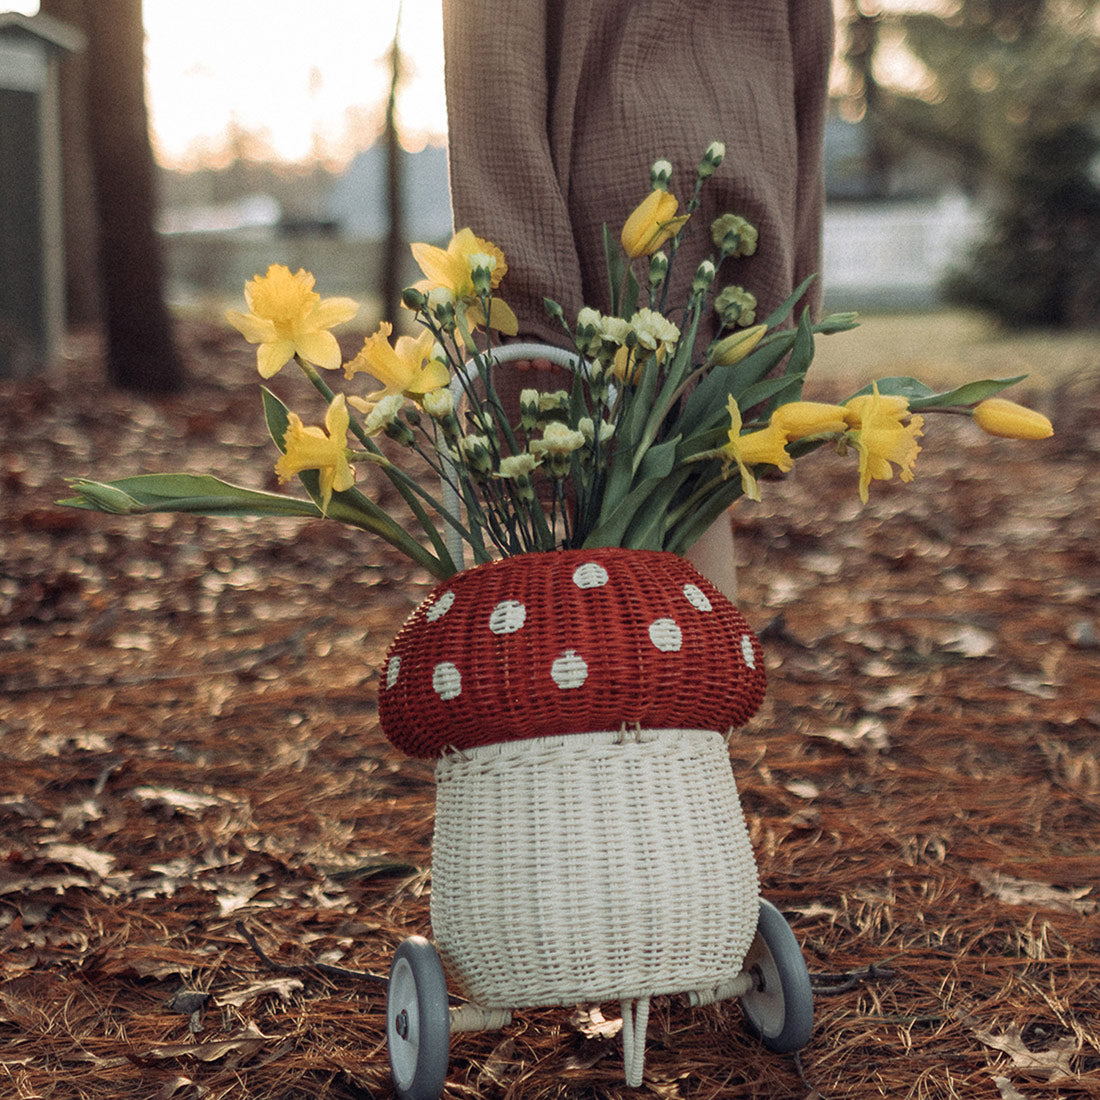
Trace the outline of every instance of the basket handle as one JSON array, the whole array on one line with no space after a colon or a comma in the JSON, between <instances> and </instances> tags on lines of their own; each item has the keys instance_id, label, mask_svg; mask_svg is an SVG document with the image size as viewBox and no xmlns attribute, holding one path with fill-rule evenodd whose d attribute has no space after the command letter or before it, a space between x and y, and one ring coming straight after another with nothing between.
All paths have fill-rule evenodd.
<instances>
[{"instance_id":1,"label":"basket handle","mask_svg":"<svg viewBox=\"0 0 1100 1100\"><path fill-rule=\"evenodd\" d=\"M580 358L576 351L540 342L520 342L492 348L487 354L498 364L527 359L546 359L556 366L572 371L580 369L587 371L589 364ZM441 495L444 506L451 515L458 516L461 501L453 483L455 472L454 465L446 454L440 453L444 474L441 478ZM465 364L451 381L449 388L456 408L465 392L465 386L479 376L477 361L472 359ZM461 534L452 524L446 524L444 539L453 560L461 568L464 562L464 546Z\"/></svg>"}]
</instances>

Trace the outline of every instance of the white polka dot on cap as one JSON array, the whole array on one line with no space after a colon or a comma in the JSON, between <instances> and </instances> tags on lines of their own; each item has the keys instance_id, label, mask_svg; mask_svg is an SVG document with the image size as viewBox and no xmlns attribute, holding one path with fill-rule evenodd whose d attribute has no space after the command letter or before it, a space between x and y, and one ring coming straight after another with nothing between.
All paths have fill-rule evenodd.
<instances>
[{"instance_id":1,"label":"white polka dot on cap","mask_svg":"<svg viewBox=\"0 0 1100 1100\"><path fill-rule=\"evenodd\" d=\"M434 622L443 617L450 609L453 605L455 600L455 594L453 590L447 590L441 594L437 600L430 606L426 612L425 617L428 622Z\"/></svg>"},{"instance_id":2,"label":"white polka dot on cap","mask_svg":"<svg viewBox=\"0 0 1100 1100\"><path fill-rule=\"evenodd\" d=\"M708 612L712 610L712 605L709 599L706 595L697 585L691 583L687 583L682 587L683 594L690 604L699 611Z\"/></svg>"},{"instance_id":3,"label":"white polka dot on cap","mask_svg":"<svg viewBox=\"0 0 1100 1100\"><path fill-rule=\"evenodd\" d=\"M392 689L398 680L401 662L399 655L393 655L387 665L386 674L386 689Z\"/></svg>"},{"instance_id":4,"label":"white polka dot on cap","mask_svg":"<svg viewBox=\"0 0 1100 1100\"><path fill-rule=\"evenodd\" d=\"M498 602L489 616L489 628L492 633L499 635L515 633L523 627L526 621L527 613L525 605L517 600L507 599Z\"/></svg>"},{"instance_id":5,"label":"white polka dot on cap","mask_svg":"<svg viewBox=\"0 0 1100 1100\"><path fill-rule=\"evenodd\" d=\"M651 642L660 652L678 652L682 645L682 633L677 623L672 618L659 618L649 625L648 631Z\"/></svg>"},{"instance_id":6,"label":"white polka dot on cap","mask_svg":"<svg viewBox=\"0 0 1100 1100\"><path fill-rule=\"evenodd\" d=\"M588 666L581 656L571 649L563 652L559 657L555 659L551 667L551 676L557 686L563 690L568 690L581 687L587 679L588 671Z\"/></svg>"},{"instance_id":7,"label":"white polka dot on cap","mask_svg":"<svg viewBox=\"0 0 1100 1100\"><path fill-rule=\"evenodd\" d=\"M609 577L607 570L600 564L596 562L587 562L578 566L575 570L572 577L574 583L580 590L601 587L608 583Z\"/></svg>"},{"instance_id":8,"label":"white polka dot on cap","mask_svg":"<svg viewBox=\"0 0 1100 1100\"><path fill-rule=\"evenodd\" d=\"M462 690L462 680L460 672L456 665L451 662L445 661L437 664L433 670L432 683L433 689L442 700L448 701L459 696Z\"/></svg>"}]
</instances>

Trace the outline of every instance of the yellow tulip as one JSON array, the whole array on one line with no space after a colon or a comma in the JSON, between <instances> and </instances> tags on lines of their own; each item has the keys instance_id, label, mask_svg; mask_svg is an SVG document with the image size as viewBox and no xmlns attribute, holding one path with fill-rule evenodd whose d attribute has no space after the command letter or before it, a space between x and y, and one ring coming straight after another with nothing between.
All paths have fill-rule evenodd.
<instances>
[{"instance_id":1,"label":"yellow tulip","mask_svg":"<svg viewBox=\"0 0 1100 1100\"><path fill-rule=\"evenodd\" d=\"M982 430L991 435L1006 438L1030 440L1047 438L1054 434L1050 420L1039 412L1003 398L990 398L978 404L973 411L974 420Z\"/></svg>"},{"instance_id":2,"label":"yellow tulip","mask_svg":"<svg viewBox=\"0 0 1100 1100\"><path fill-rule=\"evenodd\" d=\"M752 327L736 331L716 342L708 351L708 359L711 364L717 366L733 366L751 353L766 332L767 325L761 324Z\"/></svg>"},{"instance_id":3,"label":"yellow tulip","mask_svg":"<svg viewBox=\"0 0 1100 1100\"><path fill-rule=\"evenodd\" d=\"M622 248L631 259L646 255L652 255L677 233L687 219L688 215L677 216L678 200L670 192L658 189L650 192L629 216L621 232Z\"/></svg>"},{"instance_id":4,"label":"yellow tulip","mask_svg":"<svg viewBox=\"0 0 1100 1100\"><path fill-rule=\"evenodd\" d=\"M245 285L244 293L249 312L227 311L225 317L251 343L258 344L257 365L261 377L270 378L296 354L309 363L328 369L338 369L341 362L340 347L329 329L354 317L359 308L358 303L348 298L322 299L314 289L314 276L300 268L293 276L287 267L273 263L264 276L257 275Z\"/></svg>"}]
</instances>

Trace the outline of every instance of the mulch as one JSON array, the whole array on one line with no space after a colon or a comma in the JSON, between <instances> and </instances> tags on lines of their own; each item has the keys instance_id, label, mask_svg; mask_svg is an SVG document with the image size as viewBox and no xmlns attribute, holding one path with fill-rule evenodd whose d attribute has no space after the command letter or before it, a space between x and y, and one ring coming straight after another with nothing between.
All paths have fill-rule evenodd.
<instances>
[{"instance_id":1,"label":"mulch","mask_svg":"<svg viewBox=\"0 0 1100 1100\"><path fill-rule=\"evenodd\" d=\"M433 771L391 749L376 725L377 672L389 640L431 582L373 539L324 523L157 517L125 519L56 508L66 478L182 468L263 486L273 484L251 357L233 333L191 322L181 334L196 381L186 395L155 403L108 390L94 339L44 377L0 385L0 823L0 1095L21 1098L341 1100L392 1095L384 1043L384 975L400 940L428 930ZM818 995L814 1036L800 1057L769 1055L745 1032L736 1003L692 1009L683 998L658 998L649 1024L645 1094L669 1098L1064 1098L1100 1095L1100 681L1100 379L1094 375L1039 397L1058 433L1040 444L992 440L953 417L929 422L914 484L875 484L870 506L859 508L852 460L818 452L787 479L765 482L763 505L736 508L743 612L763 639L771 684L762 711L731 740L731 754L766 895L785 913L802 944ZM624 1097L614 1004L519 1013L507 1029L455 1037L446 1097ZM280 375L274 383L306 413L298 382ZM373 472L363 471L367 491L386 495Z\"/></svg>"}]
</instances>

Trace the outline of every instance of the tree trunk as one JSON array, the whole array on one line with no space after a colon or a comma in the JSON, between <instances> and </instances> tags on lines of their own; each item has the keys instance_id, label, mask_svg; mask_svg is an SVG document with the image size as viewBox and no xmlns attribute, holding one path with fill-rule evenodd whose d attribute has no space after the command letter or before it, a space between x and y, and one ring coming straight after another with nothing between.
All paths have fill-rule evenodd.
<instances>
[{"instance_id":1,"label":"tree trunk","mask_svg":"<svg viewBox=\"0 0 1100 1100\"><path fill-rule=\"evenodd\" d=\"M157 395L178 391L185 383L184 368L173 340L171 323L163 292L163 271L160 243L155 230L156 190L155 166L149 136L144 86L144 34L141 0L98 0L82 5L88 39L88 118L99 232L99 261L108 349L108 372L112 383L123 388Z\"/></svg>"},{"instance_id":2,"label":"tree trunk","mask_svg":"<svg viewBox=\"0 0 1100 1100\"><path fill-rule=\"evenodd\" d=\"M401 275L405 250L405 236L403 198L403 177L404 157L399 141L396 112L397 97L401 76L401 57L399 43L400 15L391 48L391 83L385 118L385 137L387 156L387 202L388 230L383 265L382 292L383 317L395 319L400 315L401 295Z\"/></svg>"}]
</instances>

